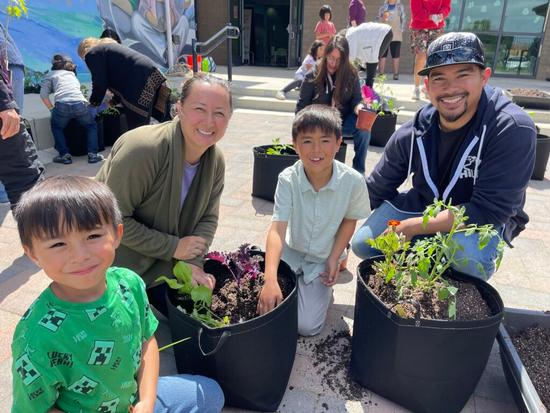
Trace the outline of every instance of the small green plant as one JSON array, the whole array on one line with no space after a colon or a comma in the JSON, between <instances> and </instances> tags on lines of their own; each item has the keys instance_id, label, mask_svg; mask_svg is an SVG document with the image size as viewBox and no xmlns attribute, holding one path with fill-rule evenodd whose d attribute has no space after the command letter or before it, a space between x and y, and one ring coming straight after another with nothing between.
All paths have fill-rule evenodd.
<instances>
[{"instance_id":1,"label":"small green plant","mask_svg":"<svg viewBox=\"0 0 550 413\"><path fill-rule=\"evenodd\" d=\"M193 309L189 315L200 322L210 327L221 327L227 325L229 322L228 316L221 319L214 315L210 309L212 298L212 292L208 287L201 285L194 285L192 277L192 271L189 265L182 261L178 261L175 265L173 269L174 278L169 278L163 275L158 277L154 282L166 282L169 288L176 290L177 294L190 297L193 303ZM184 312L188 313L183 307L177 307Z\"/></svg>"},{"instance_id":2,"label":"small green plant","mask_svg":"<svg viewBox=\"0 0 550 413\"><path fill-rule=\"evenodd\" d=\"M392 220L388 222L388 230L376 238L367 241L371 246L383 252L384 259L373 264L375 275L383 278L384 282L388 284L393 283L396 287L399 301L405 301L410 300L413 291L436 291L439 299L448 302L448 314L450 319L456 319L456 296L458 289L452 285L443 277L452 264L459 263L455 258L456 254L463 247L453 238L456 234L463 233L467 236L477 234L479 241L478 245L480 249L485 248L493 237L499 235L491 224L485 225L466 224L468 219L463 206L454 206L441 201L437 201L427 207L423 215L423 224L425 228L429 220L445 209L450 211L454 218L452 228L446 233L439 232L432 236L418 240L412 245L402 234L396 232L396 227L401 223ZM498 245L496 266L499 267L502 257L505 242L501 240ZM482 272L484 268L479 263L479 268Z\"/></svg>"},{"instance_id":3,"label":"small green plant","mask_svg":"<svg viewBox=\"0 0 550 413\"><path fill-rule=\"evenodd\" d=\"M292 144L283 144L280 142L280 138L274 138L272 141L272 146L268 148L267 147L266 154L271 155L281 155L285 154L285 151L290 151L294 152L294 148Z\"/></svg>"},{"instance_id":4,"label":"small green plant","mask_svg":"<svg viewBox=\"0 0 550 413\"><path fill-rule=\"evenodd\" d=\"M120 115L120 112L116 107L112 106L107 106L107 108L98 113L98 116L113 116Z\"/></svg>"}]
</instances>

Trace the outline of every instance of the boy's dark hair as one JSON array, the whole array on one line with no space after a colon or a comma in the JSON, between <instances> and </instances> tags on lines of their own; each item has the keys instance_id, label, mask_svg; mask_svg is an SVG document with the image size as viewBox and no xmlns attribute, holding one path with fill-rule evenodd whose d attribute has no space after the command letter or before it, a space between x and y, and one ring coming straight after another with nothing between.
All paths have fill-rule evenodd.
<instances>
[{"instance_id":1,"label":"boy's dark hair","mask_svg":"<svg viewBox=\"0 0 550 413\"><path fill-rule=\"evenodd\" d=\"M310 48L310 54L316 61L319 57L317 54L320 47L324 46L324 45L323 41L319 40L315 40L312 44Z\"/></svg>"},{"instance_id":2,"label":"boy's dark hair","mask_svg":"<svg viewBox=\"0 0 550 413\"><path fill-rule=\"evenodd\" d=\"M330 14L329 21L332 19L332 13L331 6L327 4L326 4L322 6L319 12L320 19L323 20L324 20L324 16L327 12L328 13Z\"/></svg>"},{"instance_id":3,"label":"boy's dark hair","mask_svg":"<svg viewBox=\"0 0 550 413\"><path fill-rule=\"evenodd\" d=\"M52 65L51 70L65 70L74 72L76 75L76 66L70 57L59 54L57 54L53 56L52 61Z\"/></svg>"},{"instance_id":4,"label":"boy's dark hair","mask_svg":"<svg viewBox=\"0 0 550 413\"><path fill-rule=\"evenodd\" d=\"M58 238L61 234L74 230L81 231L89 231L105 223L112 224L115 229L123 220L115 196L105 184L86 177L74 176L56 176L44 180L36 185L22 196L14 212L22 245L32 248L32 239Z\"/></svg>"},{"instance_id":5,"label":"boy's dark hair","mask_svg":"<svg viewBox=\"0 0 550 413\"><path fill-rule=\"evenodd\" d=\"M336 139L342 138L342 123L340 113L337 109L324 105L315 104L306 107L303 109L295 116L292 127L292 136L293 142L295 142L299 134L313 131L317 129L321 130L325 135L335 135Z\"/></svg>"}]
</instances>

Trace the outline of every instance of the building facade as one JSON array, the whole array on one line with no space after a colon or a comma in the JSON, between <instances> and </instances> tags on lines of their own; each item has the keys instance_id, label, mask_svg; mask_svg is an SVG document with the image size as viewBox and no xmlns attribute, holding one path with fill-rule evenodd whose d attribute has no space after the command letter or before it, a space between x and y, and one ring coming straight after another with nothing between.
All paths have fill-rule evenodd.
<instances>
[{"instance_id":1,"label":"building facade","mask_svg":"<svg viewBox=\"0 0 550 413\"><path fill-rule=\"evenodd\" d=\"M199 42L208 39L229 21L241 29L241 40L233 42L233 63L238 64L248 64L262 66L296 67L307 53L310 45L314 39L314 28L319 18L319 9L324 4L330 4L333 11L333 22L338 30L348 26L348 0L196 0L198 34ZM547 39L546 29L548 17L548 0L452 0L452 10L447 22L447 31L470 31L476 33L485 44L487 62L496 76L515 77L527 77L539 79L550 78L550 39ZM407 29L401 48L401 73L413 73L413 57L410 47L409 34ZM383 0L364 0L367 11L367 21L375 21L379 7L383 4ZM214 52L214 58L221 63L226 63L225 45ZM410 20L409 0L400 0L405 6Z\"/></svg>"}]
</instances>

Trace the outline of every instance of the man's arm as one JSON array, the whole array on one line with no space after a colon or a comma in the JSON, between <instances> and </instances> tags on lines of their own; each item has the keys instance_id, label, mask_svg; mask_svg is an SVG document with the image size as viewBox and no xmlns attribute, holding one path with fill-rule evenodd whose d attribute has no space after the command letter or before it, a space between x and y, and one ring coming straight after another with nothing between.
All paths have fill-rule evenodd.
<instances>
[{"instance_id":1,"label":"man's arm","mask_svg":"<svg viewBox=\"0 0 550 413\"><path fill-rule=\"evenodd\" d=\"M395 229L395 233L401 233L405 236L407 241L410 241L414 236L421 235L430 235L439 232L448 232L451 230L454 220L452 213L448 210L443 210L437 214L437 216L429 219L426 227L423 227L423 217L419 217L409 218L400 222L400 224Z\"/></svg>"}]
</instances>

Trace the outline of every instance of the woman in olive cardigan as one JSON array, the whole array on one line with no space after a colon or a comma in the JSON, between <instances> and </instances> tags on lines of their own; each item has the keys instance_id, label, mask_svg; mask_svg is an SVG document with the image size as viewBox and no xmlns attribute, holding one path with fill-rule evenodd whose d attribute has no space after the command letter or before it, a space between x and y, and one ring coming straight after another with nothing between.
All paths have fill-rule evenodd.
<instances>
[{"instance_id":1,"label":"woman in olive cardigan","mask_svg":"<svg viewBox=\"0 0 550 413\"><path fill-rule=\"evenodd\" d=\"M130 268L142 276L149 288L157 276L171 274L175 259L183 260L191 265L195 282L213 287L214 279L202 270L202 258L212 241L217 228L220 198L224 184L225 163L222 153L214 144L224 136L232 112L231 95L227 82L209 75L198 74L184 82L181 99L178 103L178 116L172 121L131 130L118 139L96 178L109 186L117 198L123 217L124 233L121 245L117 250L114 265ZM148 290L149 299L161 312L165 312L164 284Z\"/></svg>"}]
</instances>

